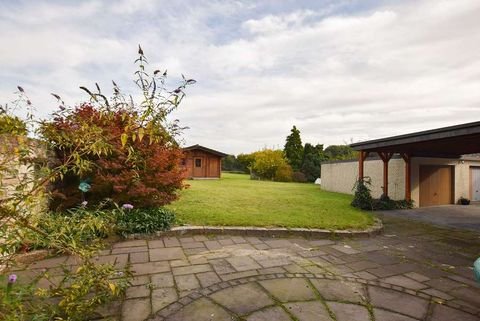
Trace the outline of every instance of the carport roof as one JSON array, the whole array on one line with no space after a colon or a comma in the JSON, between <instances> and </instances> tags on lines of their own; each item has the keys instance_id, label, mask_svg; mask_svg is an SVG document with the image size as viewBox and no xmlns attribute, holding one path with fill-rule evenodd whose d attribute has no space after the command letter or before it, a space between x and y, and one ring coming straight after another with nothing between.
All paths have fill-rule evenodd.
<instances>
[{"instance_id":1,"label":"carport roof","mask_svg":"<svg viewBox=\"0 0 480 321\"><path fill-rule=\"evenodd\" d=\"M466 154L480 153L480 121L468 123L402 135L356 143L349 145L356 151L374 152L403 153L412 156L435 157L459 157Z\"/></svg>"}]
</instances>

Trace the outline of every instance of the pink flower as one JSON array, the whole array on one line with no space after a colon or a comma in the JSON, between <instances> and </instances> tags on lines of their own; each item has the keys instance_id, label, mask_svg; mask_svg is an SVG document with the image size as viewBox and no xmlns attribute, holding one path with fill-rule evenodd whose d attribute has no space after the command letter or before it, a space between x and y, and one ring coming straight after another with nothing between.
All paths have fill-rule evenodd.
<instances>
[{"instance_id":1,"label":"pink flower","mask_svg":"<svg viewBox=\"0 0 480 321\"><path fill-rule=\"evenodd\" d=\"M130 210L134 208L135 207L131 204L126 203L128 204L123 204L122 207L123 209Z\"/></svg>"},{"instance_id":2,"label":"pink flower","mask_svg":"<svg viewBox=\"0 0 480 321\"><path fill-rule=\"evenodd\" d=\"M9 275L8 279L8 283L13 284L11 283L15 283L17 279L17 275L13 274Z\"/></svg>"}]
</instances>

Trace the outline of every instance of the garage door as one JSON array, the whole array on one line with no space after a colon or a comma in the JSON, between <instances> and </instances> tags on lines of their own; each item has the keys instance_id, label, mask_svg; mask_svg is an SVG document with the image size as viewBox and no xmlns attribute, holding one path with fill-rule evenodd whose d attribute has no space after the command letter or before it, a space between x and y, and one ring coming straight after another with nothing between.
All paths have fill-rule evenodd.
<instances>
[{"instance_id":1,"label":"garage door","mask_svg":"<svg viewBox=\"0 0 480 321\"><path fill-rule=\"evenodd\" d=\"M480 167L471 167L471 182L472 200L475 201L480 201Z\"/></svg>"},{"instance_id":2,"label":"garage door","mask_svg":"<svg viewBox=\"0 0 480 321\"><path fill-rule=\"evenodd\" d=\"M453 203L453 184L454 180L453 173L453 166L444 166L422 165L420 168L420 202L419 207L451 204Z\"/></svg>"}]
</instances>

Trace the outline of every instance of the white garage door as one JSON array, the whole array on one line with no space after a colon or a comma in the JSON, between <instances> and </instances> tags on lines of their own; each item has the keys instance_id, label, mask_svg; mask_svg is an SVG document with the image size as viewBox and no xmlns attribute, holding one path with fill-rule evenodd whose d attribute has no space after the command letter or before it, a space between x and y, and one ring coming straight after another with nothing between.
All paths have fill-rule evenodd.
<instances>
[{"instance_id":1,"label":"white garage door","mask_svg":"<svg viewBox=\"0 0 480 321\"><path fill-rule=\"evenodd\" d=\"M471 181L472 187L471 185L472 193L472 200L475 201L480 201L480 167L471 167Z\"/></svg>"}]
</instances>

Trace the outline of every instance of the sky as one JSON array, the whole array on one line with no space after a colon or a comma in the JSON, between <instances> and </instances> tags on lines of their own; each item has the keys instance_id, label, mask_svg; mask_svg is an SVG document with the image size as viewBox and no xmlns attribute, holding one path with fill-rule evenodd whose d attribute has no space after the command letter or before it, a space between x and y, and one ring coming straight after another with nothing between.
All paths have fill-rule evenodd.
<instances>
[{"instance_id":1,"label":"sky","mask_svg":"<svg viewBox=\"0 0 480 321\"><path fill-rule=\"evenodd\" d=\"M39 117L47 118L58 105L50 93L57 93L72 107L88 99L78 86L94 87L96 82L108 93L113 79L124 91L134 93L133 75L138 45L141 44L152 69L168 69L170 86L178 85L181 73L198 81L188 89L186 98L172 117L180 119L182 125L190 128L183 133L183 145L199 144L231 154L250 152L265 148L282 148L293 124L301 131L303 142L328 145L356 142L480 120L480 0L291 0L239 1L200 0L158 1L151 0L111 1L0 1L0 104L16 100L16 86L21 85L29 95Z\"/></svg>"}]
</instances>

